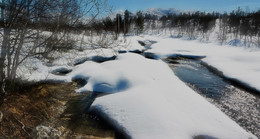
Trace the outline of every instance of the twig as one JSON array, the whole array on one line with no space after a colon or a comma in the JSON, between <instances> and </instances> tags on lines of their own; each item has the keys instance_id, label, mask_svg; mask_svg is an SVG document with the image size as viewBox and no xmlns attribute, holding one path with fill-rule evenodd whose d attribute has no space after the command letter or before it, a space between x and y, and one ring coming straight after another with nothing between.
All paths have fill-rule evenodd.
<instances>
[{"instance_id":1,"label":"twig","mask_svg":"<svg viewBox=\"0 0 260 139\"><path fill-rule=\"evenodd\" d=\"M22 126L23 131L31 137L33 137L26 131L25 126L21 121L15 118L14 119L18 121Z\"/></svg>"}]
</instances>

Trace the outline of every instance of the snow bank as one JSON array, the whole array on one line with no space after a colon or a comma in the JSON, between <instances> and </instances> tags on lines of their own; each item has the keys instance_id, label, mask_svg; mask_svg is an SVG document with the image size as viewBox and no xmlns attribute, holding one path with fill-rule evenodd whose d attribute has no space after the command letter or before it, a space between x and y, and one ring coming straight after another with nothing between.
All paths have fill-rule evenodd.
<instances>
[{"instance_id":1,"label":"snow bank","mask_svg":"<svg viewBox=\"0 0 260 139\"><path fill-rule=\"evenodd\" d=\"M146 48L138 43L138 40L146 42L145 38L144 37L134 36L130 36L125 38L127 39L125 41L123 37L120 37L118 41L111 40L114 41L115 46L106 48L101 48L97 46L96 47L92 46L84 45L81 47L86 48L81 51L75 50L71 50L67 52L63 53L52 53L49 55L55 59L53 60L40 59L33 57L31 57L25 60L18 70L18 76L23 79L31 81L49 80L53 80L57 81L64 80L57 76L52 74L54 69L62 68L71 69L76 65L81 64L87 61L104 62L104 61L113 60L120 51L129 52L141 52L145 50ZM98 40L98 36L97 36L92 39L94 40ZM86 37L85 40L88 41L88 37ZM77 35L73 37L81 37Z\"/></svg>"},{"instance_id":2,"label":"snow bank","mask_svg":"<svg viewBox=\"0 0 260 139\"><path fill-rule=\"evenodd\" d=\"M59 80L68 82L79 79L88 82L83 87L77 90L78 92L91 91L98 93L109 93L111 94L97 98L90 109L100 113L116 127L128 135L134 138L193 138L198 136L234 139L256 137L248 133L220 111L188 87L176 77L168 66L160 60L150 60L136 54L121 54L115 60L102 63L88 61L75 67L72 66L77 59L81 59L98 56L99 53L108 57L115 56L114 52L122 49L113 50L105 49L98 50L86 51L82 52L68 53L53 62L53 65L49 66L36 59L29 59L27 63L31 68L28 73L26 66L19 69L19 73L22 74L31 80ZM210 44L203 44L193 41L186 41L175 39L150 36L142 37L129 37L130 43L123 49L127 51L142 50L147 49L140 45L137 40L145 41L148 40L154 40L158 42L152 45L150 50L146 53L159 58L164 58L177 55L181 56L202 57L207 56L203 61L223 71L225 76L238 79L260 89L259 83L260 67L259 63L260 55L259 51L247 51L241 48L221 47ZM62 70L60 69L73 70L62 76L50 74L52 72Z\"/></svg>"},{"instance_id":3,"label":"snow bank","mask_svg":"<svg viewBox=\"0 0 260 139\"><path fill-rule=\"evenodd\" d=\"M180 39L166 38L162 38L156 44L152 45L152 49L146 52L155 57L164 58L175 55L205 56L207 57L202 60L209 65L214 67L223 72L224 76L241 81L242 82L247 85L260 91L260 83L259 85L260 79L260 51L258 50L247 49L239 47L221 46L209 43L209 44L202 43L195 41L185 41Z\"/></svg>"},{"instance_id":4,"label":"snow bank","mask_svg":"<svg viewBox=\"0 0 260 139\"><path fill-rule=\"evenodd\" d=\"M125 38L127 39L127 41L125 47L120 48L119 51L122 52L142 52L147 49L149 49L152 44L156 43L156 39L154 37L152 40L149 38L142 36L129 36Z\"/></svg>"},{"instance_id":5,"label":"snow bank","mask_svg":"<svg viewBox=\"0 0 260 139\"><path fill-rule=\"evenodd\" d=\"M88 77L88 83L83 89L106 93L115 93L113 94L97 98L92 105L90 110L100 113L111 123L126 134L134 138L175 138L188 139L199 136L222 138L231 138L241 139L255 137L244 130L215 107L188 87L174 75L168 65L160 60L150 60L136 54L124 54L119 56L115 61L111 61L97 65L98 64L90 65L94 63L87 63L79 67L78 70L70 75L79 75ZM120 88L122 83L125 84L124 89Z\"/></svg>"},{"instance_id":6,"label":"snow bank","mask_svg":"<svg viewBox=\"0 0 260 139\"><path fill-rule=\"evenodd\" d=\"M84 79L88 80L88 84L77 91L81 92L88 91L108 93L112 93L119 92L126 89L135 86L133 85L138 85L142 84L143 85L149 82L153 82L155 79L159 81L158 77L162 78L161 76L156 75L160 74L150 69L156 69L158 65L151 64L155 61L151 60L147 60L141 56L127 53L128 54L119 55L115 61L110 61L103 63L99 64L94 62L89 61L77 66L72 72L67 75L67 80L76 79ZM147 63L145 68L139 68L139 66L146 62Z\"/></svg>"}]
</instances>

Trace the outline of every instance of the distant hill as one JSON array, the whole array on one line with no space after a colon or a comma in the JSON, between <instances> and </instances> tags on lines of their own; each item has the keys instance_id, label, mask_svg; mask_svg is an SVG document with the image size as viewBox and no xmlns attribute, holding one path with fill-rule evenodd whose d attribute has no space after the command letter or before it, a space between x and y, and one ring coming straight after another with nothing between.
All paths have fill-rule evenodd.
<instances>
[{"instance_id":1,"label":"distant hill","mask_svg":"<svg viewBox=\"0 0 260 139\"><path fill-rule=\"evenodd\" d=\"M174 8L149 8L149 9L142 11L144 15L147 14L153 15L159 17L165 16L169 14L177 14L177 15L181 13L186 13L190 12L192 13L196 11L180 10L178 10ZM115 18L117 14L124 15L124 11L122 10L118 10L109 15L110 18ZM133 13L135 13L134 11ZM133 17L133 14L132 15Z\"/></svg>"},{"instance_id":2,"label":"distant hill","mask_svg":"<svg viewBox=\"0 0 260 139\"><path fill-rule=\"evenodd\" d=\"M181 14L179 13L183 12L185 11L178 10L174 8L165 8L167 9L159 8L150 8L148 9L143 11L143 14L147 14L154 15L160 17L165 16L169 14Z\"/></svg>"}]
</instances>

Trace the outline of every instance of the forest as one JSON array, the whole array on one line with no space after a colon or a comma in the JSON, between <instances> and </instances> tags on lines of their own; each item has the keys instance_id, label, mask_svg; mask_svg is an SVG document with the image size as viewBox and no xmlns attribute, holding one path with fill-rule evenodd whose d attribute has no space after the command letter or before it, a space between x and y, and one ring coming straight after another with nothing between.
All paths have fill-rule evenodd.
<instances>
[{"instance_id":1,"label":"forest","mask_svg":"<svg viewBox=\"0 0 260 139\"><path fill-rule=\"evenodd\" d=\"M139 34L142 32L149 32L152 34L159 34L167 30L174 37L186 37L189 39L196 39L200 37L205 41L208 41L211 33L216 29L217 40L222 44L226 43L227 40L243 40L243 44L247 47L254 46L260 47L260 10L256 11L248 12L240 8L238 8L229 13L225 13L211 12L213 13L196 11L197 12L186 12L178 14L168 14L167 16L163 16L159 17L155 15L147 14L142 14L142 10L134 14L126 10L124 15L116 14L118 15L114 18L107 17L101 21L99 20L93 23L92 25L95 29L97 33L103 31L107 31L114 32L116 35L121 33L126 34L130 33Z\"/></svg>"}]
</instances>

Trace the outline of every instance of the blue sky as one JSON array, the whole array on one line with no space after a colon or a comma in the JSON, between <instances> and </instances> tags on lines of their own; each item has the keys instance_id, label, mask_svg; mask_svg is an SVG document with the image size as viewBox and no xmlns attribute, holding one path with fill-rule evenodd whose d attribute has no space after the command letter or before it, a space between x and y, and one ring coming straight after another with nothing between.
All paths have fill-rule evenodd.
<instances>
[{"instance_id":1,"label":"blue sky","mask_svg":"<svg viewBox=\"0 0 260 139\"><path fill-rule=\"evenodd\" d=\"M108 0L111 6L112 5L114 10L118 10L122 9L123 10L128 9L131 11L144 10L150 8L175 8L181 10L191 10L210 11L215 11L224 12L224 11L228 12L233 10L240 6L241 8L245 9L256 10L260 9L260 0Z\"/></svg>"}]
</instances>

